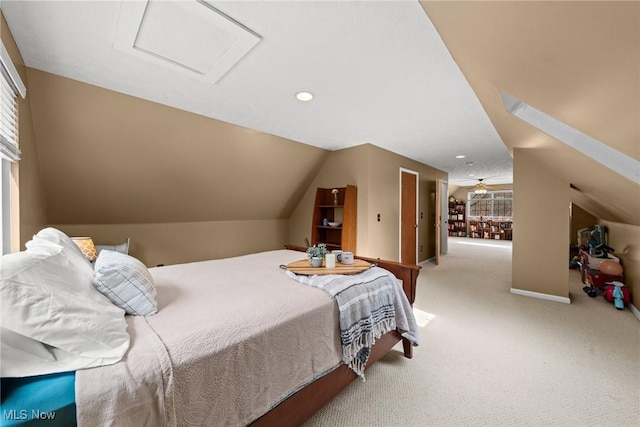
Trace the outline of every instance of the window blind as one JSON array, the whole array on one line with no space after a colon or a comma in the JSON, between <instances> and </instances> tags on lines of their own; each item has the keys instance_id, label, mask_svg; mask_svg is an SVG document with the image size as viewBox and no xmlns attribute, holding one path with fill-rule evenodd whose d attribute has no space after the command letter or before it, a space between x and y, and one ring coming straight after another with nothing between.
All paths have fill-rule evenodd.
<instances>
[{"instance_id":1,"label":"window blind","mask_svg":"<svg viewBox=\"0 0 640 427\"><path fill-rule=\"evenodd\" d=\"M0 154L5 158L16 163L20 158L20 151L17 144L18 129L17 124L17 108L16 95L7 81L3 71L0 92L1 101L0 104Z\"/></svg>"},{"instance_id":2,"label":"window blind","mask_svg":"<svg viewBox=\"0 0 640 427\"><path fill-rule=\"evenodd\" d=\"M482 194L478 194L474 192L467 193L468 207L468 217L471 218L497 219L502 218L512 218L512 190L504 191L492 191Z\"/></svg>"},{"instance_id":3,"label":"window blind","mask_svg":"<svg viewBox=\"0 0 640 427\"><path fill-rule=\"evenodd\" d=\"M18 113L17 98L18 94L26 96L26 89L19 76L3 44L0 44L0 70L1 74L0 85L0 157L4 158L12 162L16 162L20 160L20 151L18 147Z\"/></svg>"}]
</instances>

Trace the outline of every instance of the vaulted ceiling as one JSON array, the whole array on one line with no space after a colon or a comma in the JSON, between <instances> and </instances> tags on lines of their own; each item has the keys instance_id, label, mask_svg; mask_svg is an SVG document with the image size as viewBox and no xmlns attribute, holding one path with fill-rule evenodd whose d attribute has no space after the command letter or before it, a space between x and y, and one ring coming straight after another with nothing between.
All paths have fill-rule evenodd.
<instances>
[{"instance_id":1,"label":"vaulted ceiling","mask_svg":"<svg viewBox=\"0 0 640 427\"><path fill-rule=\"evenodd\" d=\"M191 2L191 7L202 7L227 40L238 40L245 50L234 51L231 65L196 54L209 36L191 41L176 36L199 33L179 19L193 18L192 13L164 10L161 2L89 2L2 0L2 10L28 67L65 77L306 144L331 150L368 142L448 172L451 183L464 185L472 172L476 178L496 177L486 182L498 184L511 181L512 153L515 148L538 150L546 165L544 172L563 176L574 188L574 200L601 218L640 225L640 195L638 183L508 113L500 95L502 91L603 143L606 153L615 150L638 164L640 152L640 2L592 1L507 2L459 1L346 2L326 1L279 2L275 1ZM129 26L138 27L140 39L136 49L126 46ZM130 11L129 3L149 6L150 22ZM315 99L303 104L293 95L302 89L315 93ZM224 45L210 46L223 58ZM177 37L160 37L165 31Z\"/></svg>"},{"instance_id":2,"label":"vaulted ceiling","mask_svg":"<svg viewBox=\"0 0 640 427\"><path fill-rule=\"evenodd\" d=\"M33 1L3 0L2 9L25 62L29 67L325 149L333 150L368 143L378 146L448 172L452 181L470 177L492 177L492 182L503 183L512 181L512 159L472 90L418 2L340 1L156 1ZM294 97L298 91L311 91L316 97L305 104Z\"/></svg>"}]
</instances>

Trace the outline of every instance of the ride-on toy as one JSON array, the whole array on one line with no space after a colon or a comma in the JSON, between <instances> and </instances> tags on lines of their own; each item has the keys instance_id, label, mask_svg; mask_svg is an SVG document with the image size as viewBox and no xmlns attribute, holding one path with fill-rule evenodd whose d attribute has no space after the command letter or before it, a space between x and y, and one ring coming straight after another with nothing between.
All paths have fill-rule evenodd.
<instances>
[{"instance_id":1,"label":"ride-on toy","mask_svg":"<svg viewBox=\"0 0 640 427\"><path fill-rule=\"evenodd\" d=\"M622 282L616 281L611 282L607 282L608 286L606 288L604 292L604 296L607 301L614 303L615 309L622 310L630 301L630 294L628 289Z\"/></svg>"}]
</instances>

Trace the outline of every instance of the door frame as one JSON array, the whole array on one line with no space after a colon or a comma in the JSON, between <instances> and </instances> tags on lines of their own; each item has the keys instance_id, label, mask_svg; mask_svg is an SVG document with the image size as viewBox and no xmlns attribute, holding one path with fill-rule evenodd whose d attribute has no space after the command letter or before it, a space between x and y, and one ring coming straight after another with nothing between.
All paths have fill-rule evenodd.
<instances>
[{"instance_id":1,"label":"door frame","mask_svg":"<svg viewBox=\"0 0 640 427\"><path fill-rule=\"evenodd\" d=\"M435 264L439 266L440 260L440 256L446 254L448 250L448 242L447 238L448 234L448 230L444 227L445 219L446 217L448 222L448 180L437 178L436 182L435 207L435 222L434 226L435 230Z\"/></svg>"},{"instance_id":2,"label":"door frame","mask_svg":"<svg viewBox=\"0 0 640 427\"><path fill-rule=\"evenodd\" d=\"M420 192L419 185L419 172L401 167L399 169L399 182L398 186L399 190L399 209L398 228L399 234L398 241L399 245L398 252L398 259L401 263L402 257L402 173L408 173L416 176L416 209L415 216L416 220L415 235L415 242L416 246L415 250L416 256L415 264L418 264L419 256L419 206L419 196Z\"/></svg>"}]
</instances>

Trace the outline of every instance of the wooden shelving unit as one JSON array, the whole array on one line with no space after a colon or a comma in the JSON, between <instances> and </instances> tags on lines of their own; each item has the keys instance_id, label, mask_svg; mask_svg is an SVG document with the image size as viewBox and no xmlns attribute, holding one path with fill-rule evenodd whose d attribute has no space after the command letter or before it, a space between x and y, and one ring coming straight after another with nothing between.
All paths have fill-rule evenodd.
<instances>
[{"instance_id":1,"label":"wooden shelving unit","mask_svg":"<svg viewBox=\"0 0 640 427\"><path fill-rule=\"evenodd\" d=\"M500 240L512 240L512 221L494 220L469 220L469 237Z\"/></svg>"},{"instance_id":2,"label":"wooden shelving unit","mask_svg":"<svg viewBox=\"0 0 640 427\"><path fill-rule=\"evenodd\" d=\"M467 237L467 229L465 212L466 208L466 203L463 201L450 201L448 211L449 216L448 221L448 235L458 237Z\"/></svg>"},{"instance_id":3,"label":"wooden shelving unit","mask_svg":"<svg viewBox=\"0 0 640 427\"><path fill-rule=\"evenodd\" d=\"M311 239L312 237L312 244L325 243L330 250L356 251L357 198L357 187L348 184L346 187L328 188L317 188L313 211L312 228ZM338 222L342 225L335 227L324 224L325 219L328 222ZM332 192L333 189L338 189L337 200Z\"/></svg>"}]
</instances>

